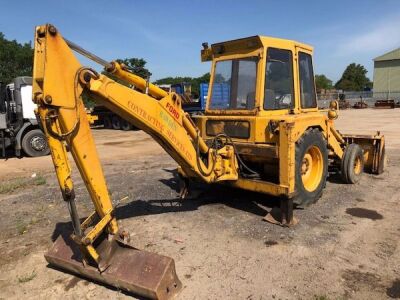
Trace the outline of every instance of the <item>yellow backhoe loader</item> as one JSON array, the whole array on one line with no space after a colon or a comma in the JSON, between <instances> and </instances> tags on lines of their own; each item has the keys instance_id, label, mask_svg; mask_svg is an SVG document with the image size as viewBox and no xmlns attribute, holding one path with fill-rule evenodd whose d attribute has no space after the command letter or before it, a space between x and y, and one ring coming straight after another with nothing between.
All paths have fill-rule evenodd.
<instances>
[{"instance_id":1,"label":"yellow backhoe loader","mask_svg":"<svg viewBox=\"0 0 400 300\"><path fill-rule=\"evenodd\" d=\"M176 295L182 286L176 274L174 262L171 258L137 249L129 244L129 233L119 229L82 100L83 93L146 132L180 165L178 170L184 183L181 195L185 196L190 182L197 181L212 184L220 184L281 197L281 214L267 216L267 220L288 225L293 223L293 204L305 206L318 200L325 186L329 168L339 170L345 183L357 183L364 170L376 174L383 172L384 162L384 137L378 133L371 136L344 135L335 130L333 120L337 118L338 102L332 102L328 115L318 110L316 99L312 61L313 48L299 42L268 37L256 36L210 45L204 42L201 56L203 61L212 60L211 79L205 114L190 118L182 109L182 100L177 94L169 93L133 74L118 62L107 62L64 38L53 25L36 26L35 37L33 84L33 98L38 107L37 112L48 140L56 173L63 197L69 207L73 228L71 236L60 235L46 255L47 262L57 267L136 294L155 299L169 299ZM78 215L67 152L68 147L94 203L94 212L82 222ZM106 71L133 88L123 85L92 69L81 66L73 52L77 52L104 66Z\"/></svg>"}]
</instances>

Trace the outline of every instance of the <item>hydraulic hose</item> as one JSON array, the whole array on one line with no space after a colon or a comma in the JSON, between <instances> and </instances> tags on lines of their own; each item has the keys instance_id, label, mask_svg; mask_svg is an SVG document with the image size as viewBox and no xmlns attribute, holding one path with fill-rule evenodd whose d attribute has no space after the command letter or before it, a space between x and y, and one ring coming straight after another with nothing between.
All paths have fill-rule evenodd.
<instances>
[{"instance_id":1,"label":"hydraulic hose","mask_svg":"<svg viewBox=\"0 0 400 300\"><path fill-rule=\"evenodd\" d=\"M207 177L211 175L214 170L216 161L216 153L217 152L213 151L212 160L212 164L210 169L208 172L204 171L201 165L200 160L200 144L199 133L197 130L196 141L196 160L197 166L201 174L205 177Z\"/></svg>"},{"instance_id":2,"label":"hydraulic hose","mask_svg":"<svg viewBox=\"0 0 400 300\"><path fill-rule=\"evenodd\" d=\"M217 138L224 137L226 140L225 145L228 144L228 140L230 145L234 148L234 152L236 157L238 161L240 166L241 166L253 175L255 175L259 176L259 173L253 170L247 166L241 158L235 144L233 142L231 137L224 133L220 133L222 134L218 134L213 140L213 144L217 139Z\"/></svg>"},{"instance_id":3,"label":"hydraulic hose","mask_svg":"<svg viewBox=\"0 0 400 300\"><path fill-rule=\"evenodd\" d=\"M244 169L251 174L246 174L242 173L241 175L245 177L254 176L259 176L259 173L253 170L244 163L237 150L236 146L233 142L231 137L224 133L219 134L214 137L212 141L209 149L213 149L212 162L211 168L208 172L204 171L200 163L200 155L199 136L199 132L197 132L196 141L196 160L197 166L201 174L206 177L210 176L214 170L216 162L216 151L226 145L230 145L234 148L234 152L237 159L240 167L244 168ZM221 137L225 138L225 142L222 141ZM218 141L221 141L219 146Z\"/></svg>"}]
</instances>

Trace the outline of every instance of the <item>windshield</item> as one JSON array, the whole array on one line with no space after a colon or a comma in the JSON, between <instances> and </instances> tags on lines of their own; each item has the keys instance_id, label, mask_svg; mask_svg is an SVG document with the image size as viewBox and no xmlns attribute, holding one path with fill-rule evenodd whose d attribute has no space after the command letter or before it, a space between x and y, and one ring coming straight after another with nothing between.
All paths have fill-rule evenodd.
<instances>
[{"instance_id":1,"label":"windshield","mask_svg":"<svg viewBox=\"0 0 400 300\"><path fill-rule=\"evenodd\" d=\"M258 57L252 57L248 58L221 61L217 62L215 66L209 109L245 109L249 110L254 108L255 104L256 78Z\"/></svg>"}]
</instances>

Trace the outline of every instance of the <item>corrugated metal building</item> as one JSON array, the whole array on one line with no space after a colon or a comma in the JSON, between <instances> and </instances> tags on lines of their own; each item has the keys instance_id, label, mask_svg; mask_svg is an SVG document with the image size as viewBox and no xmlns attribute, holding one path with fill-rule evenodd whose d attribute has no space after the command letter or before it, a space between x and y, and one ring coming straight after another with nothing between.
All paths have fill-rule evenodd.
<instances>
[{"instance_id":1,"label":"corrugated metal building","mask_svg":"<svg viewBox=\"0 0 400 300\"><path fill-rule=\"evenodd\" d=\"M374 73L373 84L374 98L398 98L400 94L400 48L394 50L375 58L374 61Z\"/></svg>"}]
</instances>

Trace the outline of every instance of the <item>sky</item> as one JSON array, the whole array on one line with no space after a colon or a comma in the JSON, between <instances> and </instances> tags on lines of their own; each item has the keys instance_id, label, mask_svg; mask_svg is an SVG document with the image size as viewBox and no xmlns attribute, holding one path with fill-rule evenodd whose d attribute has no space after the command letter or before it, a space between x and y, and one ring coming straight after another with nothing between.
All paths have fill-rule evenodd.
<instances>
[{"instance_id":1,"label":"sky","mask_svg":"<svg viewBox=\"0 0 400 300\"><path fill-rule=\"evenodd\" d=\"M144 58L147 62L147 67L152 73L151 81L168 76L199 76L209 71L210 64L200 62L200 51L202 42L214 43L254 35L265 35L296 40L314 46L314 66L316 74L324 74L334 82L338 80L347 65L353 62L363 64L367 69L369 79L373 77L373 58L400 47L400 0L371 1L367 0L305 1L216 1L203 0L181 1L176 0L168 1L153 0L143 1L126 0L66 1L27 1L23 0L15 1L0 0L0 30L7 38L21 42L33 41L34 27L41 24L50 23L56 26L62 35L86 49L107 60L134 57Z\"/></svg>"}]
</instances>

